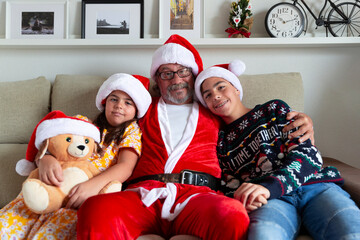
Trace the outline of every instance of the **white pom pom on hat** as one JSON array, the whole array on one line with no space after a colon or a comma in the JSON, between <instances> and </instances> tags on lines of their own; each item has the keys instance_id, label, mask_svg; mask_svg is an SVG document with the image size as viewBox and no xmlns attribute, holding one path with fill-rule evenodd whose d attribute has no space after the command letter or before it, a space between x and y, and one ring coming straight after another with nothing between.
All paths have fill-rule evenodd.
<instances>
[{"instance_id":1,"label":"white pom pom on hat","mask_svg":"<svg viewBox=\"0 0 360 240\"><path fill-rule=\"evenodd\" d=\"M235 60L231 61L228 65L228 70L230 71L237 76L237 77L241 75L245 72L246 68L246 66L244 62L240 60Z\"/></svg>"},{"instance_id":2,"label":"white pom pom on hat","mask_svg":"<svg viewBox=\"0 0 360 240\"><path fill-rule=\"evenodd\" d=\"M24 176L28 176L33 169L34 171L35 167L34 160L43 141L47 139L58 135L65 134L74 134L88 137L93 138L95 142L100 142L100 132L98 128L90 122L78 118L67 116L63 112L59 111L52 111L45 116L37 125L34 130L29 141L26 153L26 159L22 159L17 162L16 167L16 172L20 175Z\"/></svg>"},{"instance_id":3,"label":"white pom pom on hat","mask_svg":"<svg viewBox=\"0 0 360 240\"><path fill-rule=\"evenodd\" d=\"M207 106L202 96L201 91L201 86L204 81L209 78L214 77L219 77L224 79L230 82L234 87L240 91L240 98L242 101L243 94L243 90L240 82L238 78L241 75L245 72L246 66L244 62L240 60L234 60L227 64L222 64L213 66L206 69L199 74L196 79L194 89L195 87L195 93L197 98L201 103L203 106L207 107Z\"/></svg>"},{"instance_id":4,"label":"white pom pom on hat","mask_svg":"<svg viewBox=\"0 0 360 240\"><path fill-rule=\"evenodd\" d=\"M131 97L135 104L137 109L137 117L140 118L144 116L148 109L152 101L151 96L149 92L150 80L147 78L140 75L132 75L124 73L118 73L110 76L101 86L98 91L96 98L96 105L99 110L102 111L104 110L104 102L111 92L115 90L119 90L125 92Z\"/></svg>"}]
</instances>

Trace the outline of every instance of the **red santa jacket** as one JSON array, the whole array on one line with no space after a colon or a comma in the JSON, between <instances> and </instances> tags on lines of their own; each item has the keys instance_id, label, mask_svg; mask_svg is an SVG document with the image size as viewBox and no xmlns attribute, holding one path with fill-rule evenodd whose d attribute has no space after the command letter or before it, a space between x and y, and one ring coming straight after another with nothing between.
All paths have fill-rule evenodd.
<instances>
[{"instance_id":1,"label":"red santa jacket","mask_svg":"<svg viewBox=\"0 0 360 240\"><path fill-rule=\"evenodd\" d=\"M198 103L194 103L183 137L178 145L174 149L170 149L168 142L170 134L167 134L170 128L167 119L165 102L161 99L155 97L152 104L144 117L138 122L142 131L142 153L135 168L130 180L147 175L169 173L178 173L183 170L186 169L208 173L220 179L221 171L216 152L216 148L220 121L205 108Z\"/></svg>"},{"instance_id":2,"label":"red santa jacket","mask_svg":"<svg viewBox=\"0 0 360 240\"><path fill-rule=\"evenodd\" d=\"M129 180L148 175L168 173L178 173L185 169L203 172L213 175L215 177L220 178L221 172L216 152L216 148L219 128L219 120L207 110L196 102L194 103L182 138L175 148L171 150L170 137L171 139L170 127L166 111L166 105L162 98L155 98L153 102L145 116L140 120L139 124L142 131L142 153L134 170L132 175ZM137 182L131 185L126 189L129 191L135 191L139 193L144 204L149 207L158 199L164 199L161 215L161 217L170 221L176 218L191 198L201 193L216 193L209 188L184 184L166 183L154 181Z\"/></svg>"}]
</instances>

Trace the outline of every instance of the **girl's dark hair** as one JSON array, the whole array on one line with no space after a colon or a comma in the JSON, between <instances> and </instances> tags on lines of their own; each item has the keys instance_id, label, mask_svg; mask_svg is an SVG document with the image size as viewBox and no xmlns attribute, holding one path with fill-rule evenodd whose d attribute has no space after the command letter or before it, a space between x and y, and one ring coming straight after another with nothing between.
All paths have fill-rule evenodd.
<instances>
[{"instance_id":1,"label":"girl's dark hair","mask_svg":"<svg viewBox=\"0 0 360 240\"><path fill-rule=\"evenodd\" d=\"M99 128L102 140L104 128L105 130L106 128L108 133L107 133L104 140L104 145L107 146L114 140L116 144L120 143L125 130L134 120L138 119L134 118L123 123L116 127L111 126L108 122L105 115L105 111L102 111L96 118L93 123ZM98 153L102 153L102 149L98 147Z\"/></svg>"}]
</instances>

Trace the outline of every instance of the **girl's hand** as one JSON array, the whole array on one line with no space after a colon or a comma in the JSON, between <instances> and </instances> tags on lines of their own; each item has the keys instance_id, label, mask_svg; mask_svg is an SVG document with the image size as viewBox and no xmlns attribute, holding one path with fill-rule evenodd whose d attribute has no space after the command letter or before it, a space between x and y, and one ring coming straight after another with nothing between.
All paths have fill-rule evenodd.
<instances>
[{"instance_id":1,"label":"girl's hand","mask_svg":"<svg viewBox=\"0 0 360 240\"><path fill-rule=\"evenodd\" d=\"M312 119L307 115L303 113L292 111L287 114L287 120L295 119L294 120L294 121L288 125L284 127L283 132L287 132L297 127L299 127L298 131L293 132L289 135L289 139L301 136L299 139L300 143L305 141L310 138L312 144L315 145L315 143L313 125Z\"/></svg>"},{"instance_id":2,"label":"girl's hand","mask_svg":"<svg viewBox=\"0 0 360 240\"><path fill-rule=\"evenodd\" d=\"M129 148L121 148L118 154L118 162L103 172L94 177L87 181L79 184L73 187L69 193L69 200L66 206L68 208L79 208L86 199L92 196L97 195L104 186L114 180L122 182L126 181L130 176L137 162L138 156L136 152Z\"/></svg>"},{"instance_id":3,"label":"girl's hand","mask_svg":"<svg viewBox=\"0 0 360 240\"><path fill-rule=\"evenodd\" d=\"M62 181L63 181L63 176L62 169L60 164L55 157L54 157L50 155L44 155L44 157L43 158L39 160L38 169L39 167L39 176L40 180L49 185L60 186Z\"/></svg>"},{"instance_id":4,"label":"girl's hand","mask_svg":"<svg viewBox=\"0 0 360 240\"><path fill-rule=\"evenodd\" d=\"M250 183L243 183L235 192L233 197L241 202L242 202L246 209L253 210L267 203L267 199L271 196L269 190L261 185Z\"/></svg>"},{"instance_id":5,"label":"girl's hand","mask_svg":"<svg viewBox=\"0 0 360 240\"><path fill-rule=\"evenodd\" d=\"M80 207L84 201L90 197L98 194L100 190L98 187L94 186L94 181L91 181L91 179L82 183L78 184L72 188L68 195L69 199L66 205L66 208L71 208L76 209Z\"/></svg>"}]
</instances>

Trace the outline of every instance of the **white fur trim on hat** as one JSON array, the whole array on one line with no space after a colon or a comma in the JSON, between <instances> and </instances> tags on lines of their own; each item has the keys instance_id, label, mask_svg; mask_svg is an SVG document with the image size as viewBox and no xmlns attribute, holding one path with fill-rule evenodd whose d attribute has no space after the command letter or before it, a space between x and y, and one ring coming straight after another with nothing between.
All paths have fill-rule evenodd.
<instances>
[{"instance_id":1,"label":"white fur trim on hat","mask_svg":"<svg viewBox=\"0 0 360 240\"><path fill-rule=\"evenodd\" d=\"M87 122L83 120L72 118L54 118L56 119L51 119L43 121L37 128L36 133L35 145L38 150L43 141L49 138L62 134L72 134L84 136L92 138L97 142L100 142L100 133L97 127L91 123Z\"/></svg>"},{"instance_id":2,"label":"white fur trim on hat","mask_svg":"<svg viewBox=\"0 0 360 240\"><path fill-rule=\"evenodd\" d=\"M150 71L150 75L154 80L156 72L161 65L166 64L179 64L183 66L191 68L193 73L195 76L198 74L199 68L195 60L195 58L192 52L179 44L173 43L168 43L158 48L155 52L152 59L152 63Z\"/></svg>"},{"instance_id":3,"label":"white fur trim on hat","mask_svg":"<svg viewBox=\"0 0 360 240\"><path fill-rule=\"evenodd\" d=\"M240 82L238 76L239 76L244 72L246 68L245 64L241 61L240 60L236 60L228 64L228 68L232 70L225 69L224 67L216 66L210 67L206 69L199 74L196 79L194 89L195 87L195 92L196 96L203 106L207 107L207 106L202 96L201 91L201 86L204 81L209 78L213 77L217 77L222 78L230 82L236 89L240 91L240 100L242 100L243 94L243 90Z\"/></svg>"},{"instance_id":4,"label":"white fur trim on hat","mask_svg":"<svg viewBox=\"0 0 360 240\"><path fill-rule=\"evenodd\" d=\"M123 91L129 95L135 103L137 110L137 117L140 118L144 116L148 109L151 103L152 99L150 94L143 84L140 81L140 80L129 74L122 73L118 73L111 76L103 83L98 92L96 98L96 105L99 110L102 111L105 109L102 103L104 99L106 99L112 91L119 90Z\"/></svg>"}]
</instances>

